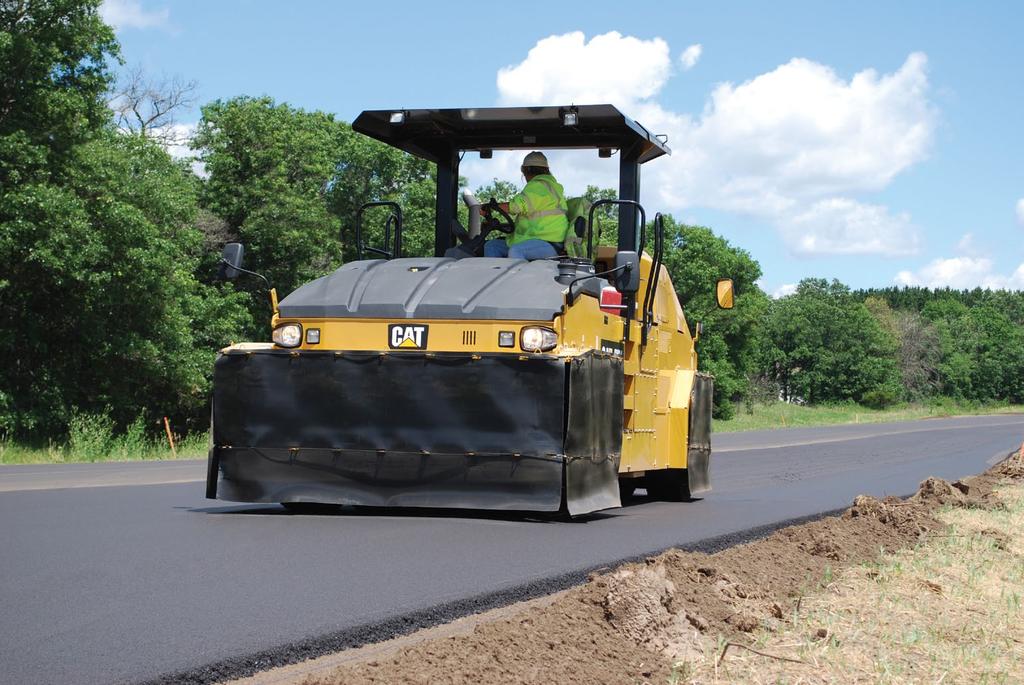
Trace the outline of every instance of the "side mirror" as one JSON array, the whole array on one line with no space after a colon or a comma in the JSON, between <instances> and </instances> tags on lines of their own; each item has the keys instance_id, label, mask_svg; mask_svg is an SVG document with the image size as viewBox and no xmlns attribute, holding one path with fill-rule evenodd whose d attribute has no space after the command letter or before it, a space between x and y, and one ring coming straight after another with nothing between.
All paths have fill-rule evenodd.
<instances>
[{"instance_id":1,"label":"side mirror","mask_svg":"<svg viewBox=\"0 0 1024 685\"><path fill-rule=\"evenodd\" d=\"M732 309L734 305L734 285L732 279L719 279L716 285L716 298L718 306L723 309Z\"/></svg>"},{"instance_id":2,"label":"side mirror","mask_svg":"<svg viewBox=\"0 0 1024 685\"><path fill-rule=\"evenodd\" d=\"M244 257L244 246L240 243L235 242L225 244L222 253L217 274L217 278L221 280L233 280L240 275Z\"/></svg>"},{"instance_id":3,"label":"side mirror","mask_svg":"<svg viewBox=\"0 0 1024 685\"><path fill-rule=\"evenodd\" d=\"M633 251L618 251L615 257L615 269L617 269L615 280L615 287L620 293L627 294L634 294L639 290L640 278L640 260L637 252Z\"/></svg>"}]
</instances>

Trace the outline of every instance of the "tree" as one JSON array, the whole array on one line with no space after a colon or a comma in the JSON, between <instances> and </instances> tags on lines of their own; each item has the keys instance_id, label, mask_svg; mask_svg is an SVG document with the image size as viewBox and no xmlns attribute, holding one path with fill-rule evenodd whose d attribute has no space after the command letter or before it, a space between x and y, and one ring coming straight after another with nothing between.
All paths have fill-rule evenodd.
<instances>
[{"instance_id":1,"label":"tree","mask_svg":"<svg viewBox=\"0 0 1024 685\"><path fill-rule=\"evenodd\" d=\"M112 29L103 23L98 14L99 0L9 0L0 5L0 155L5 168L0 171L0 185L11 183L12 163L8 157L12 152L34 156L60 153L96 134L110 119L103 95L111 82L108 61L119 59L119 50ZM35 152L27 152L24 147L38 146Z\"/></svg>"},{"instance_id":2,"label":"tree","mask_svg":"<svg viewBox=\"0 0 1024 685\"><path fill-rule=\"evenodd\" d=\"M8 279L0 297L0 316L19 325L6 327L0 335L0 352L9 363L0 368L2 395L0 427L18 436L60 435L74 410L108 413L122 427L143 413L202 420L215 349L229 342L246 321L237 299L194 280L203 237L193 226L195 191L189 171L175 162L155 143L110 132L72 149L61 185L43 182L22 184L0 199L0 269Z\"/></svg>"},{"instance_id":3,"label":"tree","mask_svg":"<svg viewBox=\"0 0 1024 685\"><path fill-rule=\"evenodd\" d=\"M340 265L339 222L329 211L324 193L343 149L348 128L325 113L303 111L279 104L268 98L241 98L213 102L202 107L202 117L192 142L209 175L199 192L202 207L224 222L221 232L241 240L246 246L247 268L263 274L285 295L296 287ZM264 295L252 299L250 308L255 320L269 321ZM259 286L251 281L239 281L254 290ZM256 329L265 335L266 324Z\"/></svg>"},{"instance_id":4,"label":"tree","mask_svg":"<svg viewBox=\"0 0 1024 685\"><path fill-rule=\"evenodd\" d=\"M404 223L403 254L410 256L430 256L434 255L436 169L431 163L354 132L345 124L346 134L328 184L327 201L331 213L340 219L343 230L346 260L353 259L354 219L359 206L368 201L394 201L402 207ZM369 210L364 220L364 243L382 246L385 209Z\"/></svg>"},{"instance_id":5,"label":"tree","mask_svg":"<svg viewBox=\"0 0 1024 685\"><path fill-rule=\"evenodd\" d=\"M916 401L934 394L939 384L939 365L941 361L941 342L937 328L917 312L892 309L885 300L872 295L863 302L885 332L898 342L897 359L905 399Z\"/></svg>"},{"instance_id":6,"label":"tree","mask_svg":"<svg viewBox=\"0 0 1024 685\"><path fill-rule=\"evenodd\" d=\"M806 279L798 285L796 293L773 302L768 313L762 363L768 375L778 382L786 399L800 399L812 403L850 400L882 407L900 397L899 376L895 358L897 342L884 331L862 302L853 297L847 287L835 280L830 283L823 279Z\"/></svg>"},{"instance_id":7,"label":"tree","mask_svg":"<svg viewBox=\"0 0 1024 685\"><path fill-rule=\"evenodd\" d=\"M74 412L108 413L122 427L141 414L167 414L180 423L191 419L203 423L214 350L234 337L245 319L235 295L202 285L193 277L203 237L194 225L196 178L154 142L115 133L104 96L111 80L106 62L119 54L112 31L99 19L95 0L37 1L0 4L0 74L0 257L0 317L12 324L0 329L0 352L7 362L0 366L0 432L16 437L60 438Z\"/></svg>"},{"instance_id":8,"label":"tree","mask_svg":"<svg viewBox=\"0 0 1024 685\"><path fill-rule=\"evenodd\" d=\"M118 129L127 134L137 135L154 140L164 145L181 145L187 142L187 137L178 128L177 117L180 111L189 108L196 103L197 81L185 81L177 76L154 79L146 75L142 68L137 66L127 72L110 100L110 106L115 112L115 123Z\"/></svg>"},{"instance_id":9,"label":"tree","mask_svg":"<svg viewBox=\"0 0 1024 685\"><path fill-rule=\"evenodd\" d=\"M492 197L500 202L509 200L521 191L521 188L515 183L494 178L491 183L478 187L474 193L475 197L482 203L487 203Z\"/></svg>"},{"instance_id":10,"label":"tree","mask_svg":"<svg viewBox=\"0 0 1024 685\"><path fill-rule=\"evenodd\" d=\"M617 245L618 227L618 207L614 205L601 205L594 212L593 245ZM601 200L614 200L618 198L618 191L608 188L602 189L592 185L588 185L582 197L592 205Z\"/></svg>"},{"instance_id":11,"label":"tree","mask_svg":"<svg viewBox=\"0 0 1024 685\"><path fill-rule=\"evenodd\" d=\"M433 255L434 229L434 178L431 164L354 133L348 125L325 113L305 111L265 98L240 97L225 101L216 101L201 108L203 115L192 143L209 174L201 192L201 206L224 222L220 232L245 242L248 267L267 276L283 297L302 284L334 270L344 261L355 257L353 238L355 212L367 200L394 200L402 206L405 222L403 252L408 255ZM364 243L378 246L382 243L385 209L369 211L364 220ZM265 299L261 296L252 300L251 311L255 320L267 320ZM259 326L249 334L266 336L266 325Z\"/></svg>"},{"instance_id":12,"label":"tree","mask_svg":"<svg viewBox=\"0 0 1024 685\"><path fill-rule=\"evenodd\" d=\"M941 339L942 359L939 365L939 377L943 394L962 399L984 401L996 399L1018 402L1024 399L1024 326L1017 324L1002 310L990 305L968 307L949 295L928 303L922 315L934 323Z\"/></svg>"}]
</instances>

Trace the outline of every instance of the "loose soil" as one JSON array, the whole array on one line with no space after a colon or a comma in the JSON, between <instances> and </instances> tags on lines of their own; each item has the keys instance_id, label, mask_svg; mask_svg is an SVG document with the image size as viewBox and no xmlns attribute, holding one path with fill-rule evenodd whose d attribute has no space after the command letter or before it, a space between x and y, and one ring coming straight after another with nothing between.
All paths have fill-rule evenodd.
<instances>
[{"instance_id":1,"label":"loose soil","mask_svg":"<svg viewBox=\"0 0 1024 685\"><path fill-rule=\"evenodd\" d=\"M795 612L802 598L828 585L839 570L874 559L881 553L914 546L926 536L940 534L946 526L935 517L941 507L999 508L992 488L1005 480L1024 480L1024 461L1018 452L985 473L953 484L931 477L922 483L917 493L908 499L860 497L841 515L780 530L762 540L708 555L675 550L592 577L585 585L568 591L546 606L533 606L475 626L471 633L434 638L350 662L327 673L295 679L307 685L366 683L663 683L679 679L672 665L721 651L728 640L739 642L753 631L776 630Z\"/></svg>"}]
</instances>

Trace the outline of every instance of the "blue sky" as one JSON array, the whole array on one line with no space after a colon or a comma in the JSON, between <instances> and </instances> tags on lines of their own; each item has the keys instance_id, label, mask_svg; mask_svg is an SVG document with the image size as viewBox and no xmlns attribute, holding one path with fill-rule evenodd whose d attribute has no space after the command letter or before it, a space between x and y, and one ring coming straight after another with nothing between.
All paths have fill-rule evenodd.
<instances>
[{"instance_id":1,"label":"blue sky","mask_svg":"<svg viewBox=\"0 0 1024 685\"><path fill-rule=\"evenodd\" d=\"M1024 132L1021 128L1024 3L867 2L699 3L517 3L491 7L485 3L183 2L108 0L103 11L117 27L126 61L150 71L199 81L201 102L243 94L266 95L302 108L326 110L349 121L363 109L611 101L652 129L668 133L674 156L645 168L644 206L713 228L761 261L766 291L780 293L806 276L835 277L855 287L909 284L1024 288ZM553 156L553 170L571 193L590 181L608 185L610 173L596 158ZM495 176L517 181L517 158L500 156L463 165L473 185ZM199 119L195 110L181 115L183 124Z\"/></svg>"}]
</instances>

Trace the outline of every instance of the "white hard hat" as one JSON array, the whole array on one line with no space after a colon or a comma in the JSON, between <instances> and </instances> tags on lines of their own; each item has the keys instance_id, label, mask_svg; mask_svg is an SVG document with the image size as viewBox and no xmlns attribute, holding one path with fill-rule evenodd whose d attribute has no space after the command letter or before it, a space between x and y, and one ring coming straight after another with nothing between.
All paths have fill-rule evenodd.
<instances>
[{"instance_id":1,"label":"white hard hat","mask_svg":"<svg viewBox=\"0 0 1024 685\"><path fill-rule=\"evenodd\" d=\"M524 168L529 167L534 167L549 168L549 164L547 159L543 153L537 151L533 151L526 155L521 166Z\"/></svg>"}]
</instances>

